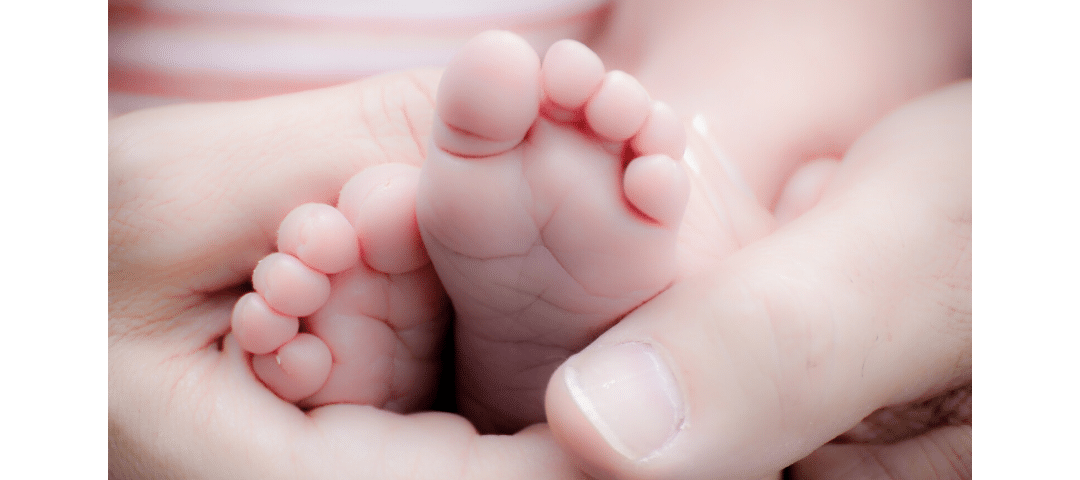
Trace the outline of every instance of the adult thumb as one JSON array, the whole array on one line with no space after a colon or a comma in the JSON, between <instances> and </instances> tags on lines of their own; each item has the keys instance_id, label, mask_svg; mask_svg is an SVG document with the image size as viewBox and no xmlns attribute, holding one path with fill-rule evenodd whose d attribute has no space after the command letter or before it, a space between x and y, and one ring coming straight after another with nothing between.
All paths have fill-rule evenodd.
<instances>
[{"instance_id":1,"label":"adult thumb","mask_svg":"<svg viewBox=\"0 0 1080 480\"><path fill-rule=\"evenodd\" d=\"M546 404L548 420L559 442L576 456L587 471L601 478L758 478L778 472L848 430L879 408L919 401L970 382L971 362L971 203L970 82L964 82L928 95L889 115L851 148L820 203L804 216L726 259L714 272L686 279L641 307L561 366L548 385Z\"/></svg>"}]
</instances>

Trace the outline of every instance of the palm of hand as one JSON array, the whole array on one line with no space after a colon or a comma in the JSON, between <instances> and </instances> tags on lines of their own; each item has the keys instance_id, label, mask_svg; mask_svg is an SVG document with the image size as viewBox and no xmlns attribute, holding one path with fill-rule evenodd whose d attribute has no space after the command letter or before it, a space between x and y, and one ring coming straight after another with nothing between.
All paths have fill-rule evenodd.
<instances>
[{"instance_id":1,"label":"palm of hand","mask_svg":"<svg viewBox=\"0 0 1080 480\"><path fill-rule=\"evenodd\" d=\"M438 76L432 72L410 72L323 91L257 101L236 109L227 104L146 111L116 120L110 124L110 472L118 477L249 478L337 478L344 475L408 473L414 478L444 478L448 470L471 476L478 468L502 478L536 474L535 465L543 460L552 479L578 475L541 426L510 437L483 439L459 416L441 413L402 415L358 405L332 405L305 412L279 399L255 378L246 355L228 333L231 309L243 291L257 260L273 251L276 225L289 209L303 202L332 203L343 182L364 166L389 161L418 164L423 155L421 139L430 128L431 96ZM334 137L326 132L350 132Z\"/></svg>"},{"instance_id":2,"label":"palm of hand","mask_svg":"<svg viewBox=\"0 0 1080 480\"><path fill-rule=\"evenodd\" d=\"M461 417L437 413L404 416L356 405L327 406L305 413L273 396L252 374L246 358L228 334L230 309L242 292L256 261L273 250L276 225L289 209L304 202L331 203L344 181L364 166L387 161L419 163L430 120L434 73L392 76L325 91L259 101L237 108L222 106L177 107L165 114L152 111L114 121L110 128L110 469L116 476L161 476L170 471L182 478L311 478L393 472L397 468L409 469L417 478L444 478L447 471L531 478L545 472L551 478L580 478L545 426L531 428L513 437L480 437ZM745 218L724 219L710 194L724 193L722 178L702 172L684 221L683 247L693 258L722 257L762 234L754 209L730 209L731 197L721 198L728 211L748 212ZM705 240L728 238L720 247Z\"/></svg>"}]
</instances>

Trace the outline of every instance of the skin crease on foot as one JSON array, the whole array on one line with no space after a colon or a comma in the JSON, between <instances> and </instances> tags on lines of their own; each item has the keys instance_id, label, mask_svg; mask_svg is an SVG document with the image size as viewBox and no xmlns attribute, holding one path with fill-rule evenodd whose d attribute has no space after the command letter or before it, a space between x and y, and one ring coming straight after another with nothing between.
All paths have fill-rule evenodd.
<instances>
[{"instance_id":1,"label":"skin crease on foot","mask_svg":"<svg viewBox=\"0 0 1080 480\"><path fill-rule=\"evenodd\" d=\"M585 46L571 40L550 47L543 64L526 41L508 32L489 32L469 42L443 75L437 96L433 146L422 171L402 165L377 166L359 173L342 188L336 208L315 203L298 206L282 221L278 233L278 251L261 260L252 277L255 292L242 297L233 314L233 326L241 346L253 354L254 372L281 398L308 407L340 402L413 408L424 399L401 399L394 392L408 389L392 386L390 391L367 391L354 385L384 385L385 375L404 385L430 374L435 342L415 339L436 337L445 323L427 253L431 251L443 285L450 293L457 311L455 333L459 364L459 408L484 431L510 433L543 420L543 389L555 367L626 313L666 287L676 278L678 232L690 191L687 175L679 163L686 140L680 122L664 104L653 102L633 77L621 72L605 73L602 62ZM377 307L367 298L393 295L379 292L403 292ZM401 358L419 359L424 369Z\"/></svg>"},{"instance_id":2,"label":"skin crease on foot","mask_svg":"<svg viewBox=\"0 0 1080 480\"><path fill-rule=\"evenodd\" d=\"M653 101L632 76L618 71L606 72L599 57L574 40L555 43L542 61L525 41L509 32L488 32L468 43L443 74L436 98L433 144L422 169L389 164L361 172L342 188L336 207L310 203L295 208L278 227L278 252L263 258L253 276L255 291L238 301L232 319L239 344L253 355L254 372L280 397L307 407L344 402L408 409L422 404L426 397L402 397L405 386L433 375L434 338L443 327L437 281L447 290L454 305L459 410L483 432L511 433L544 419L543 392L555 368L626 314L690 271L738 244L718 214L729 216L716 195L696 191L681 163L686 137L679 119L663 103ZM389 390L369 391L356 385L387 385ZM365 298L390 296L386 304L374 305ZM440 278L436 279L428 262L429 255ZM762 225L769 216L759 210Z\"/></svg>"},{"instance_id":3,"label":"skin crease on foot","mask_svg":"<svg viewBox=\"0 0 1080 480\"><path fill-rule=\"evenodd\" d=\"M419 169L410 165L390 164L367 168L347 182L340 192L337 207L309 202L290 211L278 228L278 252L265 257L255 269L252 279L255 291L242 297L233 311L232 326L241 347L253 354L252 367L260 379L282 399L307 407L346 402L408 412L431 402L431 394L411 387L416 384L435 383L439 350L437 340L446 326L446 301L419 238L413 208Z\"/></svg>"},{"instance_id":4,"label":"skin crease on foot","mask_svg":"<svg viewBox=\"0 0 1080 480\"><path fill-rule=\"evenodd\" d=\"M690 193L689 179L681 163L685 137L678 119L663 103L653 102L632 76L616 71L605 73L601 60L581 43L566 41L553 44L542 61L523 39L507 32L486 32L468 43L446 69L436 100L437 114L432 148L422 169L416 213L427 250L454 305L459 409L484 432L510 433L544 419L542 398L549 377L560 363L634 308L666 288L678 275L679 232Z\"/></svg>"},{"instance_id":5,"label":"skin crease on foot","mask_svg":"<svg viewBox=\"0 0 1080 480\"><path fill-rule=\"evenodd\" d=\"M389 163L419 166L425 154L421 139L429 137L438 70L420 70L377 77L332 88L252 101L166 107L129 114L109 121L109 478L195 479L248 478L288 480L358 478L468 479L481 478L573 480L583 476L542 425L508 436L480 436L465 419L449 413L427 412L404 415L367 405L342 403L302 410L274 395L252 371L251 356L237 342L238 332L230 332L231 315L259 260L279 250L277 231L289 212L304 204L336 205L343 187L356 173ZM422 377L414 383L402 382L402 398L421 398L435 390L434 380ZM405 345L442 340L442 334L429 338L420 326L400 334ZM373 391L393 391L390 384L365 386ZM413 358L403 351L402 364ZM387 408L409 410L404 404Z\"/></svg>"},{"instance_id":6,"label":"skin crease on foot","mask_svg":"<svg viewBox=\"0 0 1080 480\"><path fill-rule=\"evenodd\" d=\"M443 326L439 300L414 306L417 298L439 298L428 255L454 305L459 410L483 432L510 433L544 420L543 393L551 374L567 357L585 346L627 313L682 277L701 269L771 228L771 217L732 187L720 192L692 183L682 163L686 137L681 122L664 103L654 102L634 78L620 71L606 72L600 59L584 45L570 40L553 44L542 61L525 41L509 32L488 32L468 43L443 74L436 100L433 144L422 170L404 166L383 166L361 172L343 187L336 207L309 203L295 208L278 227L278 251L261 261L253 276L255 292L240 299L232 321L240 345L252 354L255 373L280 397L307 407L343 402L407 409L423 404L427 397L402 397L405 386L433 375L434 338ZM381 298L404 289L406 293L374 307L366 296ZM357 385L387 385L390 389L370 391Z\"/></svg>"},{"instance_id":7,"label":"skin crease on foot","mask_svg":"<svg viewBox=\"0 0 1080 480\"><path fill-rule=\"evenodd\" d=\"M717 95L702 97L694 95L703 88L687 88L669 78L666 60L681 61L698 56L670 54L672 48L696 47L720 56L715 64L726 69L732 52L703 43L687 44L670 35L667 42L652 42L647 62L612 65L633 71L659 98L676 102L682 112L704 109L707 120L692 132L708 131L720 139L694 135L688 139L690 150L680 168L688 167L690 186L685 210L666 189L650 190L650 181L661 168L638 161L601 176L623 181L611 189L624 198L626 210L647 220L670 217L676 211L684 215L677 230L675 283L715 264L733 250L773 230L775 223L757 204L774 205L777 223L785 223L810 210L835 187L828 182L840 166L836 159L879 116L918 93L970 72L961 60L964 46L944 52L921 51L943 42L934 34L902 55L877 55L871 62L864 58L852 63L857 66L871 65L879 76L868 79L836 65L821 71L837 72L841 80L810 76L819 91L825 84L845 94L840 102L828 95L804 95L794 98L772 95L773 101L761 101L764 89L770 94L783 90L744 80L758 77L752 69L728 69L727 83L710 84ZM342 292L366 290L387 299L396 291L411 299L414 294L432 291L437 282L432 269L423 259L406 271L393 266L402 264L402 258L418 258L408 249L380 249L378 245L417 245L420 233L401 210L393 210L405 204L391 194L376 208L363 199L347 202L344 189L336 203L327 198L305 198L300 201L330 202L336 205L305 204L296 209L293 223L317 225L327 233L316 236L333 239L332 245L304 248L311 236L288 234L305 228L280 224L279 252L265 258L253 277L257 292L237 303L233 318L234 331L244 350L255 354L255 370L261 380L280 396L308 407L339 402L380 405L393 410L407 411L427 403L430 393L417 393L412 387L430 380L434 340L445 326L442 298L437 303L408 312L391 313L391 307L365 305ZM496 102L463 117L480 118L475 124L463 121L456 107L439 106L449 119L435 120L436 144L451 156L483 161L503 156L536 138L560 138L561 133L576 132L605 150L604 156L618 155L620 160L630 160L623 152L668 151L674 142L664 126L641 126L624 139L634 111L605 115L604 100L582 95L575 81L588 75L562 75L558 72L588 71L591 63L577 55L553 56L552 65L563 63L566 67L547 69L547 57L540 68L536 109L542 121L530 124L523 142L503 135L522 128L516 121L503 122L488 136L473 139L474 129L484 131L486 120L479 114L496 112L507 106ZM798 68L801 64L790 59L803 53L783 49L789 39L800 39L799 28L788 28L792 35L772 43L723 38L723 44L765 49L753 56L760 59L770 59L786 68ZM714 164L701 161L700 152L715 151L717 141L729 150L737 168L720 172L707 170ZM482 427L489 431L513 430L523 421L482 405L474 418L504 418ZM689 31L693 28L671 29L663 25L693 25L679 19L680 9L667 9L659 14L653 28L674 32ZM546 343L531 338L514 344L556 347L546 351L554 363L573 342L562 338ZM840 465L833 454L847 447L838 445L811 458L830 460L795 470L801 474L827 475L815 469L823 465ZM901 64L923 57L935 59L926 65L956 67L927 72L915 68L895 70L889 63ZM366 225L364 218L378 216L356 212L391 211L392 224ZM334 385L326 376L366 385L383 384L378 389L359 391ZM390 190L416 190L420 174L414 170L394 178L411 177ZM523 389L514 384L505 398L514 406L534 382L528 378ZM363 317L368 330L344 330L339 319L343 316L355 319ZM514 375L510 382L495 381L495 387L472 384L482 392L496 391L528 375ZM878 436L859 427L844 437L853 442ZM730 12L697 16L738 21L742 12ZM876 416L872 419L904 418L904 408L897 408ZM366 344L335 344L335 338L373 338ZM754 110L740 110L740 104L725 96L736 95L760 100L744 102ZM370 378L359 375L359 367L382 363ZM583 333L569 327L570 337L592 338L600 331ZM904 29L911 30L910 18L891 14ZM723 33L735 35L756 29L722 28ZM769 18L783 24L785 12L771 11ZM692 78L702 82L713 77L715 72L705 72ZM363 245L349 253L329 255L325 252L346 252L350 243ZM334 316L311 312L313 307L343 314ZM833 38L846 38L843 28L832 28ZM458 361L463 364L485 352L473 352ZM388 301L386 305L407 306L412 300ZM655 107L647 115L646 124L659 116ZM853 88L844 81L870 85L869 89ZM552 129L533 128L535 123L551 122ZM796 27L819 24L796 19ZM367 358L348 353L363 350L371 353ZM588 109L564 108L588 102ZM629 144L629 148L616 153L619 142ZM454 308L470 303L457 297ZM868 45L864 42L838 42L844 45ZM733 4L718 2L712 7L725 8ZM739 193L745 187L754 193L744 196ZM611 81L626 86L625 77ZM936 8L927 17L942 16ZM524 57L517 55L509 63L521 61ZM256 322L245 324L244 318L255 318ZM816 99L825 102L826 106L812 104ZM437 258L435 264L454 262ZM865 48L869 52L880 52L881 48ZM849 21L845 24L862 25L862 21ZM922 400L905 397L895 401ZM338 220L320 220L337 215ZM963 30L945 27L946 32ZM736 172L730 181L725 174ZM774 76L785 79L795 74ZM278 295L283 289L293 294ZM505 370L516 370L512 363ZM797 17L790 9L785 14ZM532 180L525 172L520 177ZM836 56L842 59L843 49Z\"/></svg>"}]
</instances>

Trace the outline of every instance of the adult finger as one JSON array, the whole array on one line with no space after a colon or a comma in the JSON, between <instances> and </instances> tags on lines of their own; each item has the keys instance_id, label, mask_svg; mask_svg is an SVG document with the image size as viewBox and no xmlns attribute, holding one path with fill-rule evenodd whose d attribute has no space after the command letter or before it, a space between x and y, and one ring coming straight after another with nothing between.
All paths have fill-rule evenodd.
<instances>
[{"instance_id":1,"label":"adult finger","mask_svg":"<svg viewBox=\"0 0 1080 480\"><path fill-rule=\"evenodd\" d=\"M424 155L424 138L430 134L433 94L440 73L435 70L419 70L375 77L342 86L245 102L185 105L146 110L111 119L109 128L110 288L183 281L173 287L183 291L210 291L243 282L259 258L273 251L278 224L290 209L306 202L334 203L341 186L363 167L388 162L419 164ZM125 278L114 277L113 272L122 272Z\"/></svg>"},{"instance_id":2,"label":"adult finger","mask_svg":"<svg viewBox=\"0 0 1080 480\"><path fill-rule=\"evenodd\" d=\"M972 474L971 419L971 384L926 400L899 407L884 408L874 412L855 427L817 450L788 469L791 478L807 480L858 479L880 478L897 479L970 479Z\"/></svg>"},{"instance_id":3,"label":"adult finger","mask_svg":"<svg viewBox=\"0 0 1080 480\"><path fill-rule=\"evenodd\" d=\"M972 478L972 442L971 425L956 425L937 428L920 435L899 442L888 444L827 444L793 466L790 471L791 477L798 480L811 480L922 479L960 480Z\"/></svg>"},{"instance_id":4,"label":"adult finger","mask_svg":"<svg viewBox=\"0 0 1080 480\"><path fill-rule=\"evenodd\" d=\"M970 251L970 83L961 83L924 97L890 115L855 144L817 207L781 230L733 255L716 271L685 280L644 305L559 368L549 384L546 402L548 420L557 438L592 473L603 478L758 478L781 470L847 430L879 407L917 401L970 382Z\"/></svg>"},{"instance_id":5,"label":"adult finger","mask_svg":"<svg viewBox=\"0 0 1080 480\"><path fill-rule=\"evenodd\" d=\"M330 405L306 413L272 395L252 373L246 355L230 334L225 338L221 349L209 348L179 356L153 342L131 342L122 350L110 350L110 377L109 460L110 478L159 478L218 479L222 478L303 479L528 479L560 480L580 479L584 476L558 447L545 426L536 426L513 436L480 436L466 419L455 415L433 412L403 415L361 405Z\"/></svg>"}]
</instances>

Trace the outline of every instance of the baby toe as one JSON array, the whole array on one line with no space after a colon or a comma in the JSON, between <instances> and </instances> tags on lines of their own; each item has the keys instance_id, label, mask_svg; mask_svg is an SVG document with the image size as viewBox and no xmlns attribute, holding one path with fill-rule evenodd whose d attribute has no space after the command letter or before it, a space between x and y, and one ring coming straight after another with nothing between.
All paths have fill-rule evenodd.
<instances>
[{"instance_id":1,"label":"baby toe","mask_svg":"<svg viewBox=\"0 0 1080 480\"><path fill-rule=\"evenodd\" d=\"M545 55L542 66L542 83L547 99L563 109L574 111L580 109L585 103L600 87L603 82L605 74L603 62L592 50L577 41L563 40L552 45Z\"/></svg>"},{"instance_id":2,"label":"baby toe","mask_svg":"<svg viewBox=\"0 0 1080 480\"><path fill-rule=\"evenodd\" d=\"M651 110L651 102L648 93L635 78L621 71L612 71L606 75L600 88L585 107L585 115L591 129L600 136L611 141L626 141L637 133L645 122Z\"/></svg>"},{"instance_id":3,"label":"baby toe","mask_svg":"<svg viewBox=\"0 0 1080 480\"><path fill-rule=\"evenodd\" d=\"M688 177L680 163L665 155L649 155L636 158L629 163L624 174L623 187L627 200L645 216L665 227L677 226L682 218L689 196L690 186Z\"/></svg>"},{"instance_id":4,"label":"baby toe","mask_svg":"<svg viewBox=\"0 0 1080 480\"><path fill-rule=\"evenodd\" d=\"M328 274L338 273L356 265L359 259L359 250L355 232L349 222L342 213L329 205L314 203L309 203L297 207L287 215L280 225L278 233L278 251L295 256L305 264L317 271Z\"/></svg>"},{"instance_id":5,"label":"baby toe","mask_svg":"<svg viewBox=\"0 0 1080 480\"><path fill-rule=\"evenodd\" d=\"M258 293L251 292L245 295L238 300L233 312L231 326L240 346L246 351L258 355L270 353L276 350L296 335L299 328L299 321L297 317L281 314L270 308Z\"/></svg>"},{"instance_id":6,"label":"baby toe","mask_svg":"<svg viewBox=\"0 0 1080 480\"><path fill-rule=\"evenodd\" d=\"M638 133L633 137L631 144L634 151L638 156L661 154L677 160L682 159L686 146L686 132L678 116L672 108L661 102L653 102L648 117Z\"/></svg>"},{"instance_id":7,"label":"baby toe","mask_svg":"<svg viewBox=\"0 0 1080 480\"><path fill-rule=\"evenodd\" d=\"M330 293L330 282L326 275L309 267L294 256L278 252L269 255L259 262L252 275L252 281L255 291L261 295L269 307L285 315L301 317L310 315L325 303Z\"/></svg>"},{"instance_id":8,"label":"baby toe","mask_svg":"<svg viewBox=\"0 0 1080 480\"><path fill-rule=\"evenodd\" d=\"M252 358L252 367L256 374L276 395L288 402L296 402L312 395L321 389L329 376L333 360L329 349L322 340L311 334L302 333L284 345L275 353L264 355L257 355Z\"/></svg>"},{"instance_id":9,"label":"baby toe","mask_svg":"<svg viewBox=\"0 0 1080 480\"><path fill-rule=\"evenodd\" d=\"M337 206L354 228L353 236L359 238L364 262L373 269L381 272L394 274L412 271L430 263L417 226L416 213L416 200L419 177L419 168L403 164L385 164L367 169L352 178L343 188Z\"/></svg>"},{"instance_id":10,"label":"baby toe","mask_svg":"<svg viewBox=\"0 0 1080 480\"><path fill-rule=\"evenodd\" d=\"M539 80L540 62L536 53L524 39L512 33L503 31L490 31L481 34L469 41L448 65L441 79L436 98L437 119L433 130L434 144L440 148L455 155L471 157L493 155L509 149L519 143L537 117L539 106Z\"/></svg>"}]
</instances>

